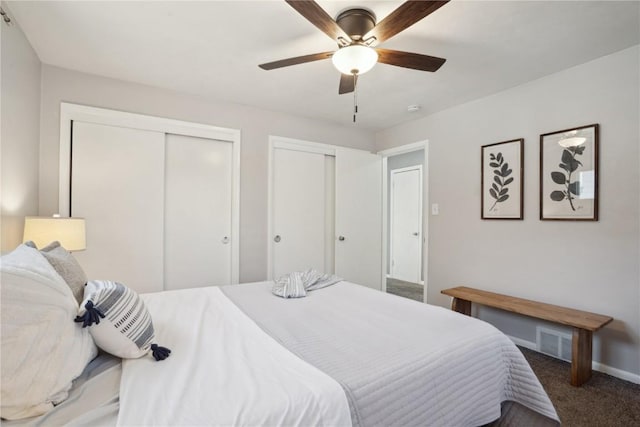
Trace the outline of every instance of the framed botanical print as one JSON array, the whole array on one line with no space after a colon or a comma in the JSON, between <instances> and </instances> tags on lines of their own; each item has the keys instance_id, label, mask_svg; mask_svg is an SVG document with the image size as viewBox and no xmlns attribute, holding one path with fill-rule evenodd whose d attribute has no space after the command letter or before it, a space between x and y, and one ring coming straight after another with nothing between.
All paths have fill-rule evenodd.
<instances>
[{"instance_id":1,"label":"framed botanical print","mask_svg":"<svg viewBox=\"0 0 640 427\"><path fill-rule=\"evenodd\" d=\"M598 124L584 126L540 135L540 220L553 220L598 221L598 139L599 129Z\"/></svg>"},{"instance_id":2,"label":"framed botanical print","mask_svg":"<svg viewBox=\"0 0 640 427\"><path fill-rule=\"evenodd\" d=\"M508 219L523 220L523 211L524 153L523 149L524 139L516 139L482 146L481 151L481 219Z\"/></svg>"}]
</instances>

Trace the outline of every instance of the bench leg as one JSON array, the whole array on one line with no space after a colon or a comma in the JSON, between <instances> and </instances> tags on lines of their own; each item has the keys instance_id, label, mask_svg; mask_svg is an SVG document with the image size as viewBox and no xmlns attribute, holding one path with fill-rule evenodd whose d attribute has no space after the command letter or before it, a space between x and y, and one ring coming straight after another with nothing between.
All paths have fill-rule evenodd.
<instances>
[{"instance_id":1,"label":"bench leg","mask_svg":"<svg viewBox=\"0 0 640 427\"><path fill-rule=\"evenodd\" d=\"M584 329L573 328L572 345L571 381L571 385L578 387L585 383L591 377L592 371L592 332Z\"/></svg>"},{"instance_id":2,"label":"bench leg","mask_svg":"<svg viewBox=\"0 0 640 427\"><path fill-rule=\"evenodd\" d=\"M471 314L471 301L466 300L454 297L452 301L451 309L460 313L470 316Z\"/></svg>"}]
</instances>

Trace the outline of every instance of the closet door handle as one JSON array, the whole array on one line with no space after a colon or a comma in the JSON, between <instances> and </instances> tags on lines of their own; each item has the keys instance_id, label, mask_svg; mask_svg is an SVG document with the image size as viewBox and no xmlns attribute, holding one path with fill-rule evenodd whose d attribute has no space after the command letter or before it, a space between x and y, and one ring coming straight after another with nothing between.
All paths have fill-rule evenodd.
<instances>
[{"instance_id":1,"label":"closet door handle","mask_svg":"<svg viewBox=\"0 0 640 427\"><path fill-rule=\"evenodd\" d=\"M223 245L224 244L228 244L230 240L228 236L224 236L222 240Z\"/></svg>"},{"instance_id":2,"label":"closet door handle","mask_svg":"<svg viewBox=\"0 0 640 427\"><path fill-rule=\"evenodd\" d=\"M345 239L345 237L343 236L339 236L338 239L340 241L344 241Z\"/></svg>"},{"instance_id":3,"label":"closet door handle","mask_svg":"<svg viewBox=\"0 0 640 427\"><path fill-rule=\"evenodd\" d=\"M273 240L277 243L281 241L281 237L280 235L276 235Z\"/></svg>"},{"instance_id":4,"label":"closet door handle","mask_svg":"<svg viewBox=\"0 0 640 427\"><path fill-rule=\"evenodd\" d=\"M412 232L413 236L417 236L420 234L418 232L414 232L413 234Z\"/></svg>"}]
</instances>

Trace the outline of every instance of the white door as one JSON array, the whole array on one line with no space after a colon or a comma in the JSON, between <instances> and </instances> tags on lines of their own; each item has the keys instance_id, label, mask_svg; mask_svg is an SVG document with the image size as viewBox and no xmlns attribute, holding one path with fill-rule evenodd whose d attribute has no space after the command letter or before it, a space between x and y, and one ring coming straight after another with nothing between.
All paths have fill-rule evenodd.
<instances>
[{"instance_id":1,"label":"white door","mask_svg":"<svg viewBox=\"0 0 640 427\"><path fill-rule=\"evenodd\" d=\"M337 275L349 281L376 289L381 289L382 243L381 239L382 219L382 162L380 156L360 150L341 148L336 148L336 192L335 225L337 238L335 267Z\"/></svg>"},{"instance_id":2,"label":"white door","mask_svg":"<svg viewBox=\"0 0 640 427\"><path fill-rule=\"evenodd\" d=\"M164 281L166 290L216 285L226 285L231 283L231 265L232 245L237 243L231 234L232 176L232 143L182 135L166 134L165 198L164 203L165 219L164 234Z\"/></svg>"},{"instance_id":3,"label":"white door","mask_svg":"<svg viewBox=\"0 0 640 427\"><path fill-rule=\"evenodd\" d=\"M70 215L86 218L87 249L83 251L74 253L90 279L102 279L118 281L139 292L162 291L163 277L164 144L164 133L74 121L72 146Z\"/></svg>"},{"instance_id":4,"label":"white door","mask_svg":"<svg viewBox=\"0 0 640 427\"><path fill-rule=\"evenodd\" d=\"M408 282L419 283L421 274L422 208L422 174L421 167L411 167L391 171L390 196L391 207L390 212L390 249L391 261L390 272L391 277Z\"/></svg>"},{"instance_id":5,"label":"white door","mask_svg":"<svg viewBox=\"0 0 640 427\"><path fill-rule=\"evenodd\" d=\"M325 175L325 154L315 153L279 148L273 148L272 179L272 234L270 238L272 265L272 278L275 279L290 272L313 268L323 272L325 268L325 228L326 224L325 211L326 184Z\"/></svg>"}]
</instances>

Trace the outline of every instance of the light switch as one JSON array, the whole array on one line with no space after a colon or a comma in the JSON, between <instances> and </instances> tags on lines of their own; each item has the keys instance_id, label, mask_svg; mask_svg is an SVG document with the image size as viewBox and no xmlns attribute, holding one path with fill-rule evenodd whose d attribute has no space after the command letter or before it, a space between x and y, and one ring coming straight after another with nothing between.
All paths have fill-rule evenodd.
<instances>
[{"instance_id":1,"label":"light switch","mask_svg":"<svg viewBox=\"0 0 640 427\"><path fill-rule=\"evenodd\" d=\"M431 205L431 211L432 215L439 215L439 205L436 203L435 203Z\"/></svg>"}]
</instances>

